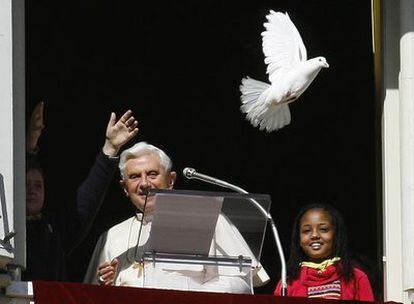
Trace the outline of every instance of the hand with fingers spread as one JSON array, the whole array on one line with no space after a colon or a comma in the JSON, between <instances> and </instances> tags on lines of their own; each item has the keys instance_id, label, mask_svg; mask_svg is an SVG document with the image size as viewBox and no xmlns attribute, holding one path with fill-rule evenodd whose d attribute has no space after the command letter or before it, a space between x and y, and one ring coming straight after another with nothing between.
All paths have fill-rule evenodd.
<instances>
[{"instance_id":1,"label":"hand with fingers spread","mask_svg":"<svg viewBox=\"0 0 414 304\"><path fill-rule=\"evenodd\" d=\"M115 259L110 262L105 262L99 265L97 271L97 279L100 285L103 285L110 286L114 285L117 272L118 266L119 263L117 259Z\"/></svg>"},{"instance_id":2,"label":"hand with fingers spread","mask_svg":"<svg viewBox=\"0 0 414 304\"><path fill-rule=\"evenodd\" d=\"M116 115L112 112L107 126L106 133L106 138L105 143L103 149L104 154L112 157L117 155L122 146L138 134L138 122L132 115L132 110L127 110L117 122L116 120Z\"/></svg>"},{"instance_id":3,"label":"hand with fingers spread","mask_svg":"<svg viewBox=\"0 0 414 304\"><path fill-rule=\"evenodd\" d=\"M45 102L39 102L35 107L31 115L31 116L28 127L26 141L26 147L28 152L32 152L36 150L37 149L38 141L41 135L44 128L45 128L43 119L44 103Z\"/></svg>"}]
</instances>

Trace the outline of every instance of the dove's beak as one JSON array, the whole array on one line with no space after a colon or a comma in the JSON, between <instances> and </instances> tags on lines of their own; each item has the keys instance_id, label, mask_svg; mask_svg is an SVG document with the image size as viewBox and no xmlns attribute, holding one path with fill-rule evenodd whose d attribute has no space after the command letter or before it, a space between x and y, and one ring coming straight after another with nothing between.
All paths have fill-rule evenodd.
<instances>
[{"instance_id":1,"label":"dove's beak","mask_svg":"<svg viewBox=\"0 0 414 304\"><path fill-rule=\"evenodd\" d=\"M326 62L324 66L325 68L329 68L329 64Z\"/></svg>"}]
</instances>

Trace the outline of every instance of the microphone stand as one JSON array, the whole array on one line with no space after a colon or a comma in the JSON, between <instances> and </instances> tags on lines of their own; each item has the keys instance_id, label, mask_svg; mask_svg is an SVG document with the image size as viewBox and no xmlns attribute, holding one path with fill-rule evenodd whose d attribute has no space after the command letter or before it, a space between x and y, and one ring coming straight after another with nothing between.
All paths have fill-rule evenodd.
<instances>
[{"instance_id":1,"label":"microphone stand","mask_svg":"<svg viewBox=\"0 0 414 304\"><path fill-rule=\"evenodd\" d=\"M270 213L265 210L256 200L250 198L248 199L262 214L266 218L270 225L273 233L274 239L276 246L280 258L281 268L281 295L286 297L287 293L287 278L286 263L284 254L276 226ZM198 173L194 174L196 170L192 169L193 171L189 174L184 172L184 176L190 179L195 178L207 182L226 188L230 189L236 192L243 194L250 194L247 191L235 185L226 182L216 178L212 178L208 176Z\"/></svg>"}]
</instances>

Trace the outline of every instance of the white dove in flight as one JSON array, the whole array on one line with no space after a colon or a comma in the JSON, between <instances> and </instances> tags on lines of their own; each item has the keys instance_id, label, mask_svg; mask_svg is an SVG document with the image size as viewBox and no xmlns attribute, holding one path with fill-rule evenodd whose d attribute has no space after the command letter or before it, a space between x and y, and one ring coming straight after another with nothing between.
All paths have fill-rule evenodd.
<instances>
[{"instance_id":1,"label":"white dove in flight","mask_svg":"<svg viewBox=\"0 0 414 304\"><path fill-rule=\"evenodd\" d=\"M330 67L324 57L318 57L307 60L307 52L299 33L287 14L270 10L270 12L266 17L268 21L263 25L266 29L262 34L263 41L262 45L269 76L270 84L247 77L242 79L240 87L242 104L240 108L242 112L247 113L246 117L254 127L260 127L260 130L264 130L271 132L279 129L290 123L291 117L288 104L296 100L308 87L315 78L321 69Z\"/></svg>"}]
</instances>

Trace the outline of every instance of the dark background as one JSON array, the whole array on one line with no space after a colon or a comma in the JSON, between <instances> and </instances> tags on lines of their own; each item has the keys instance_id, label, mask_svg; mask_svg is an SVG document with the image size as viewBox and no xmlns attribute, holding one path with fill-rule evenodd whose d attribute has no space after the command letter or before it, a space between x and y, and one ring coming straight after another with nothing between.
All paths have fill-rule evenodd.
<instances>
[{"instance_id":1,"label":"dark background","mask_svg":"<svg viewBox=\"0 0 414 304\"><path fill-rule=\"evenodd\" d=\"M138 140L145 140L165 150L174 159L174 168L180 173L176 188L223 191L214 186L184 179L180 172L186 166L233 183L251 192L271 194L272 210L287 257L293 219L300 206L311 201L332 202L342 213L347 221L351 249L365 257L372 270L380 277L381 223L376 185L378 172L376 165L377 152L373 61L371 35L370 1L263 0L247 1L121 1L99 0L67 1L34 0L26 2L27 115L39 100L45 101L45 130L40 144L47 175L48 204L50 208L61 208L74 203L65 200L82 181L103 143L106 124L111 111L121 114L131 108L141 125ZM308 51L308 58L324 55L330 65L330 69L324 69L299 100L291 105L292 123L279 131L268 134L252 127L239 110L240 101L238 88L241 78L247 75L267 82L260 36L268 9L287 11L301 34ZM71 281L81 281L96 240L104 230L130 216L132 209L115 179L89 236L70 258ZM271 293L279 277L279 264L270 229L265 240L262 262L273 279L268 285L256 291L260 293Z\"/></svg>"}]
</instances>

